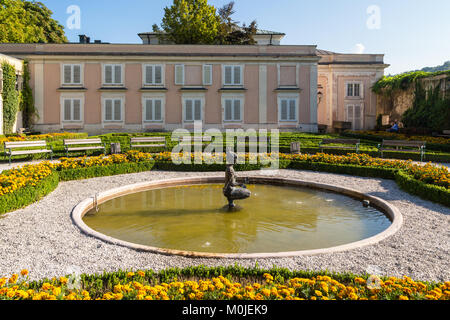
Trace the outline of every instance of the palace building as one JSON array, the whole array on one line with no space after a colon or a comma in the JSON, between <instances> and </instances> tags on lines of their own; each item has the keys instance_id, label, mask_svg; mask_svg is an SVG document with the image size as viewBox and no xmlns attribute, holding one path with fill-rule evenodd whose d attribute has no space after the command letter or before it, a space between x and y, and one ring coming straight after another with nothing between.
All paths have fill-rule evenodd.
<instances>
[{"instance_id":1,"label":"palace building","mask_svg":"<svg viewBox=\"0 0 450 320\"><path fill-rule=\"evenodd\" d=\"M285 131L316 132L320 129L330 131L343 126L357 130L374 128L376 118L376 96L371 91L372 84L382 77L386 66L383 54L341 54L317 49L316 45L281 45L284 34L275 32L259 30L255 38L259 44L246 46L188 45L160 44L154 33L139 33L143 44L111 44L98 41L91 42L87 36L80 36L80 43L58 44L0 44L0 53L10 57L29 61L31 77L30 85L33 89L35 105L38 115L34 129L41 132L76 131L94 134L113 132L138 132L172 130L178 128L192 129L194 121L201 121L204 129L253 128L279 129Z\"/></svg>"}]
</instances>

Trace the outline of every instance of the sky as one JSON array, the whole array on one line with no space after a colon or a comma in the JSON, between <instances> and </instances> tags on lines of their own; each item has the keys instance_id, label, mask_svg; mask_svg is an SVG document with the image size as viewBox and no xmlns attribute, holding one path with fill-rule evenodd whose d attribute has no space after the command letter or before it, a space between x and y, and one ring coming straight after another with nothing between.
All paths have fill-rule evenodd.
<instances>
[{"instance_id":1,"label":"sky","mask_svg":"<svg viewBox=\"0 0 450 320\"><path fill-rule=\"evenodd\" d=\"M386 74L394 74L442 64L450 59L450 0L278 0L235 0L235 21L248 24L255 19L260 29L282 32L286 35L281 44L290 45L316 45L321 49L342 53L370 53L385 54L385 63L392 65L386 70ZM138 33L151 31L153 23L161 24L164 8L173 4L171 0L41 0L53 13L53 18L59 21L65 28L66 34L70 42L78 42L78 34L85 34L96 40L113 43L141 43ZM218 8L229 2L229 0L209 0L208 2Z\"/></svg>"}]
</instances>

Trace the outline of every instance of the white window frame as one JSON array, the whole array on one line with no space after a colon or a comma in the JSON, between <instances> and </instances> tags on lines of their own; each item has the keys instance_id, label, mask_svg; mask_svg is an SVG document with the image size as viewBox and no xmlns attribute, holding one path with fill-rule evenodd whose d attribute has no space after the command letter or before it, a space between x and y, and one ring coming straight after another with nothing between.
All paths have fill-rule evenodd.
<instances>
[{"instance_id":1,"label":"white window frame","mask_svg":"<svg viewBox=\"0 0 450 320\"><path fill-rule=\"evenodd\" d=\"M194 94L184 94L182 97L182 117L183 123L192 124L197 121L201 121L202 123L204 122L205 108L205 97L204 95ZM201 119L199 120L186 120L186 101L189 100L200 100L201 102Z\"/></svg>"},{"instance_id":2,"label":"white window frame","mask_svg":"<svg viewBox=\"0 0 450 320\"><path fill-rule=\"evenodd\" d=\"M224 87L242 87L244 83L244 65L240 64L224 64L222 67L222 83ZM232 78L232 83L228 84L225 81L225 71L226 67L233 67ZM236 67L240 67L240 80L241 80L239 84L235 84L234 81L234 68Z\"/></svg>"},{"instance_id":3,"label":"white window frame","mask_svg":"<svg viewBox=\"0 0 450 320\"><path fill-rule=\"evenodd\" d=\"M245 99L245 95L243 94L223 94L222 97L222 121L224 124L235 123L243 123L244 121L244 115ZM233 101L232 106L233 110L232 115L233 113L233 119L231 120L226 120L225 118L226 106L226 100L231 100ZM240 107L241 105L240 112L240 119L238 120L234 119L234 101L236 100L240 100Z\"/></svg>"},{"instance_id":4,"label":"white window frame","mask_svg":"<svg viewBox=\"0 0 450 320\"><path fill-rule=\"evenodd\" d=\"M102 123L105 124L123 124L125 120L125 96L123 95L115 95L110 94L106 95L102 95ZM119 120L107 120L105 119L106 113L106 100L121 100L121 119ZM114 116L114 111L113 114Z\"/></svg>"},{"instance_id":5,"label":"white window frame","mask_svg":"<svg viewBox=\"0 0 450 320\"><path fill-rule=\"evenodd\" d=\"M175 64L174 67L174 84L178 86L184 86L185 82L185 65L183 64ZM181 67L182 69L182 82L177 82L177 67Z\"/></svg>"},{"instance_id":6,"label":"white window frame","mask_svg":"<svg viewBox=\"0 0 450 320\"><path fill-rule=\"evenodd\" d=\"M298 123L299 121L299 104L300 98L298 94L279 94L277 98L278 106L278 119L279 123ZM282 100L289 100L287 101L295 100L295 119L282 119L281 116L282 114L281 110L282 106ZM288 106L288 108L290 104L289 102Z\"/></svg>"},{"instance_id":7,"label":"white window frame","mask_svg":"<svg viewBox=\"0 0 450 320\"><path fill-rule=\"evenodd\" d=\"M151 94L147 94L142 96L142 122L143 124L154 123L164 123L165 121L165 96L156 94L154 95ZM148 100L161 100L161 119L159 120L148 120L145 118L146 114L146 101Z\"/></svg>"},{"instance_id":8,"label":"white window frame","mask_svg":"<svg viewBox=\"0 0 450 320\"><path fill-rule=\"evenodd\" d=\"M84 85L84 64L82 63L62 63L61 66L61 86L64 87L68 87L72 86L73 87L80 87ZM80 67L80 82L78 83L73 82L74 74L73 70L75 65ZM71 68L71 80L73 80L69 83L65 83L65 77L64 70L66 66L70 66Z\"/></svg>"},{"instance_id":9,"label":"white window frame","mask_svg":"<svg viewBox=\"0 0 450 320\"><path fill-rule=\"evenodd\" d=\"M102 86L105 87L122 87L124 86L125 72L125 64L119 63L105 63L103 64L102 65ZM115 76L115 66L120 66L121 68L121 83L106 83L106 67L108 66L112 66L112 78L114 82Z\"/></svg>"},{"instance_id":10,"label":"white window frame","mask_svg":"<svg viewBox=\"0 0 450 320\"><path fill-rule=\"evenodd\" d=\"M213 84L213 65L211 64L204 64L202 67L202 82L204 86L209 86ZM206 67L209 67L210 69L209 73L210 81L209 83L205 81L205 71Z\"/></svg>"},{"instance_id":11,"label":"white window frame","mask_svg":"<svg viewBox=\"0 0 450 320\"><path fill-rule=\"evenodd\" d=\"M350 103L345 105L345 111L344 109L345 115L345 120L346 122L350 122L348 116L348 107L352 106L353 108L353 120L355 119L355 106L359 106L360 108L361 115L360 116L360 129L358 130L363 130L364 128L364 117L365 119L364 112L364 104L362 103ZM352 130L356 130L355 121L352 122Z\"/></svg>"},{"instance_id":12,"label":"white window frame","mask_svg":"<svg viewBox=\"0 0 450 320\"><path fill-rule=\"evenodd\" d=\"M364 89L363 82L359 81L347 81L349 82L345 82L345 98L354 99L363 99L364 97ZM355 84L358 84L359 86L359 95L357 96L354 95L355 89ZM348 94L348 89L349 85L352 85L352 94L350 97Z\"/></svg>"},{"instance_id":13,"label":"white window frame","mask_svg":"<svg viewBox=\"0 0 450 320\"><path fill-rule=\"evenodd\" d=\"M84 122L84 110L85 98L84 93L65 93L60 95L60 122L62 125L67 124L83 124ZM73 103L72 101L71 112L71 120L65 120L64 118L65 100L80 100L80 120L73 120Z\"/></svg>"},{"instance_id":14,"label":"white window frame","mask_svg":"<svg viewBox=\"0 0 450 320\"><path fill-rule=\"evenodd\" d=\"M163 87L165 84L165 65L160 63L146 63L142 65L142 79L143 87ZM154 68L157 67L161 67L161 83L154 83L155 77L155 72L153 72L153 76L152 79L153 83L148 83L146 82L147 78L146 75L147 71L147 67L149 67L150 66Z\"/></svg>"}]
</instances>

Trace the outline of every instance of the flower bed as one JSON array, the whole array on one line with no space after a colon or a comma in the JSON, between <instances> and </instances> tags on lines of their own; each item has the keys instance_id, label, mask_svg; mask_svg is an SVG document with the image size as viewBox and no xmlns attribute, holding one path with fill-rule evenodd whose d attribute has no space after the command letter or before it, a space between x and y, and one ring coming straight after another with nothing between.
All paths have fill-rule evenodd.
<instances>
[{"instance_id":1,"label":"flower bed","mask_svg":"<svg viewBox=\"0 0 450 320\"><path fill-rule=\"evenodd\" d=\"M169 300L450 300L450 282L434 283L415 281L407 277L401 279L393 277L359 276L348 274L329 274L325 272L309 272L297 271L293 272L283 269L262 270L254 268L227 267L211 268L200 266L183 269L171 269L156 273L151 270L131 272L122 271L100 275L81 275L77 282L75 277L69 276L33 282L28 282L28 270L24 270L7 278L0 278L0 299L9 300Z\"/></svg>"},{"instance_id":2,"label":"flower bed","mask_svg":"<svg viewBox=\"0 0 450 320\"><path fill-rule=\"evenodd\" d=\"M146 171L154 169L176 171L224 171L226 155L222 155L223 162L214 164L205 163L206 159L202 157L202 163L197 164L193 163L176 165L172 161L170 153L165 152L154 156L150 154L137 151L129 151L124 154L107 156L72 158L62 158L60 163L53 164L46 162L35 165L26 165L21 168L4 171L0 176L0 213L10 212L30 204L38 200L55 189L59 180L65 181ZM401 188L408 192L421 197L450 207L450 172L444 168L435 166L431 164L421 165L414 164L410 161L389 160L370 157L365 154L354 154L339 156L326 154L306 155L295 155L279 154L279 167L292 169L321 171L326 172L391 179L395 179ZM236 165L236 169L241 171L258 170L270 165L264 161L256 161L256 155L247 155L244 163ZM194 160L197 155L191 154L187 160ZM262 160L268 160L270 155L265 155Z\"/></svg>"}]
</instances>

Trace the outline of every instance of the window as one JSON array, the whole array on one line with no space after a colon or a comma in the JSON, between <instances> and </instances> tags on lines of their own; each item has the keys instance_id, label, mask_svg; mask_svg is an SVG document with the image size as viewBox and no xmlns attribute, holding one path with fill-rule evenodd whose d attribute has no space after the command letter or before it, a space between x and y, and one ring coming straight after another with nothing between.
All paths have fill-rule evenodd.
<instances>
[{"instance_id":1,"label":"window","mask_svg":"<svg viewBox=\"0 0 450 320\"><path fill-rule=\"evenodd\" d=\"M212 85L212 65L203 65L203 85Z\"/></svg>"},{"instance_id":2,"label":"window","mask_svg":"<svg viewBox=\"0 0 450 320\"><path fill-rule=\"evenodd\" d=\"M279 98L279 120L282 121L297 121L297 114L298 98L290 97L281 97L283 98Z\"/></svg>"},{"instance_id":3,"label":"window","mask_svg":"<svg viewBox=\"0 0 450 320\"><path fill-rule=\"evenodd\" d=\"M163 85L163 66L161 65L145 65L144 68L144 84L147 85Z\"/></svg>"},{"instance_id":4,"label":"window","mask_svg":"<svg viewBox=\"0 0 450 320\"><path fill-rule=\"evenodd\" d=\"M63 85L81 85L81 65L77 64L72 64L70 65L67 64L63 65Z\"/></svg>"},{"instance_id":5,"label":"window","mask_svg":"<svg viewBox=\"0 0 450 320\"><path fill-rule=\"evenodd\" d=\"M224 68L224 85L242 85L242 67L238 65L225 65Z\"/></svg>"},{"instance_id":6,"label":"window","mask_svg":"<svg viewBox=\"0 0 450 320\"><path fill-rule=\"evenodd\" d=\"M63 121L81 121L81 106L82 102L81 99L77 98L64 98L63 101Z\"/></svg>"},{"instance_id":7,"label":"window","mask_svg":"<svg viewBox=\"0 0 450 320\"><path fill-rule=\"evenodd\" d=\"M359 83L347 83L347 97L360 97L361 95L361 84Z\"/></svg>"},{"instance_id":8,"label":"window","mask_svg":"<svg viewBox=\"0 0 450 320\"><path fill-rule=\"evenodd\" d=\"M123 78L122 65L116 64L109 64L104 66L104 84L109 85L122 85L123 83Z\"/></svg>"},{"instance_id":9,"label":"window","mask_svg":"<svg viewBox=\"0 0 450 320\"><path fill-rule=\"evenodd\" d=\"M224 114L223 118L225 122L230 121L242 121L243 101L243 99L237 98L226 98L223 100L224 110Z\"/></svg>"},{"instance_id":10,"label":"window","mask_svg":"<svg viewBox=\"0 0 450 320\"><path fill-rule=\"evenodd\" d=\"M361 105L347 105L346 108L346 113L345 118L347 122L351 122L352 124L352 130L361 130L362 128L362 109L363 109Z\"/></svg>"},{"instance_id":11,"label":"window","mask_svg":"<svg viewBox=\"0 0 450 320\"><path fill-rule=\"evenodd\" d=\"M184 85L184 65L175 65L175 84L178 85Z\"/></svg>"},{"instance_id":12,"label":"window","mask_svg":"<svg viewBox=\"0 0 450 320\"><path fill-rule=\"evenodd\" d=\"M184 120L187 121L201 121L202 119L202 99L189 98L184 100Z\"/></svg>"},{"instance_id":13,"label":"window","mask_svg":"<svg viewBox=\"0 0 450 320\"><path fill-rule=\"evenodd\" d=\"M160 98L144 98L144 121L163 121L163 100Z\"/></svg>"},{"instance_id":14,"label":"window","mask_svg":"<svg viewBox=\"0 0 450 320\"><path fill-rule=\"evenodd\" d=\"M104 121L122 121L122 99L120 98L108 98L104 99Z\"/></svg>"}]
</instances>

